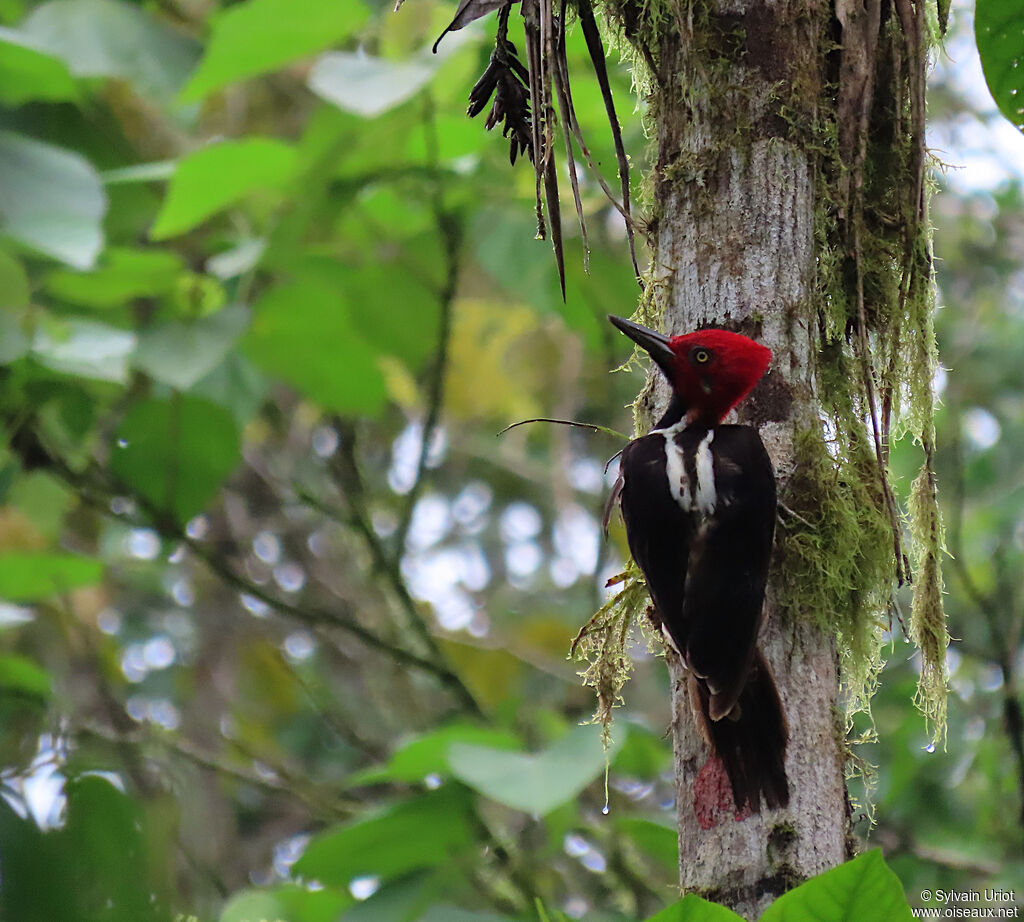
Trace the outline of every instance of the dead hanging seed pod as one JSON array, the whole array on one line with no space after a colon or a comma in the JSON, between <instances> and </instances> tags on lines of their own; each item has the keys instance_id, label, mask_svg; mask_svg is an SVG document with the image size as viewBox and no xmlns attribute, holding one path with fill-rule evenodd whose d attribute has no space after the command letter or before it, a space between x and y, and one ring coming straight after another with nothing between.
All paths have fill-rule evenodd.
<instances>
[{"instance_id":1,"label":"dead hanging seed pod","mask_svg":"<svg viewBox=\"0 0 1024 922\"><path fill-rule=\"evenodd\" d=\"M551 238L564 300L565 278L558 182L554 151L555 124L560 124L565 150L566 164L583 242L585 267L588 260L587 232L577 174L575 152L577 148L612 205L623 215L635 277L640 285L630 201L629 166L611 91L603 46L591 0L576 0L572 12L562 0L557 14L554 8L556 0L463 0L453 19L434 44L434 52L445 35L495 11L499 12L494 48L487 67L470 92L468 116L477 116L494 98L484 126L489 130L502 123L502 135L510 141L510 162L514 165L520 153L526 153L534 166L538 237ZM603 97L616 154L620 186L618 195L610 188L597 167L584 140L573 105L565 39L567 13L574 12L585 39L594 72ZM508 37L510 14L515 3L520 3L523 26L525 65Z\"/></svg>"}]
</instances>

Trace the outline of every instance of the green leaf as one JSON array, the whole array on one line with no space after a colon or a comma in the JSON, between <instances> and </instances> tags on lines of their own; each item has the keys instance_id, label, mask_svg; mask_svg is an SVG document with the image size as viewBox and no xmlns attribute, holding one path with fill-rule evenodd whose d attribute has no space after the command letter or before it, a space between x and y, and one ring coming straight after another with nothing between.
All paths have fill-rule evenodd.
<instances>
[{"instance_id":1,"label":"green leaf","mask_svg":"<svg viewBox=\"0 0 1024 922\"><path fill-rule=\"evenodd\" d=\"M628 816L616 820L616 828L631 839L644 854L655 860L670 871L676 871L678 867L678 833L674 827L640 817Z\"/></svg>"},{"instance_id":2,"label":"green leaf","mask_svg":"<svg viewBox=\"0 0 1024 922\"><path fill-rule=\"evenodd\" d=\"M136 298L160 296L172 291L185 268L181 258L173 252L158 250L138 250L111 247L105 251L99 265L89 272L79 272L63 269L56 270L46 280L45 287L49 295L69 303L96 308L119 307Z\"/></svg>"},{"instance_id":3,"label":"green leaf","mask_svg":"<svg viewBox=\"0 0 1024 922\"><path fill-rule=\"evenodd\" d=\"M30 340L25 331L21 312L13 312L6 310L0 310L0 365L10 364L25 355L30 350Z\"/></svg>"},{"instance_id":4,"label":"green leaf","mask_svg":"<svg viewBox=\"0 0 1024 922\"><path fill-rule=\"evenodd\" d=\"M1024 9L1018 0L977 0L975 11L975 36L986 80L993 97L1003 115L1017 128L1024 131Z\"/></svg>"},{"instance_id":5,"label":"green leaf","mask_svg":"<svg viewBox=\"0 0 1024 922\"><path fill-rule=\"evenodd\" d=\"M17 309L28 307L30 295L28 278L21 262L0 249L0 308Z\"/></svg>"},{"instance_id":6,"label":"green leaf","mask_svg":"<svg viewBox=\"0 0 1024 922\"><path fill-rule=\"evenodd\" d=\"M135 333L93 321L48 317L37 326L32 345L32 355L41 364L55 371L92 379L123 383L127 380L128 360L136 345Z\"/></svg>"},{"instance_id":7,"label":"green leaf","mask_svg":"<svg viewBox=\"0 0 1024 922\"><path fill-rule=\"evenodd\" d=\"M725 907L711 903L693 894L689 894L681 900L650 917L646 922L743 922L742 918L731 910Z\"/></svg>"},{"instance_id":8,"label":"green leaf","mask_svg":"<svg viewBox=\"0 0 1024 922\"><path fill-rule=\"evenodd\" d=\"M863 919L883 919L887 922L908 922L913 918L902 885L896 876L886 865L880 849L874 849L842 865L815 877L776 900L761 917L761 922L859 922Z\"/></svg>"},{"instance_id":9,"label":"green leaf","mask_svg":"<svg viewBox=\"0 0 1024 922\"><path fill-rule=\"evenodd\" d=\"M245 307L236 304L209 316L192 321L173 321L150 327L140 333L134 363L157 380L182 390L190 388L219 364L247 327L249 315Z\"/></svg>"},{"instance_id":10,"label":"green leaf","mask_svg":"<svg viewBox=\"0 0 1024 922\"><path fill-rule=\"evenodd\" d=\"M471 813L471 798L463 787L448 784L434 792L386 807L348 825L333 829L315 836L304 854L293 867L294 873L329 885L346 887L354 877L371 875L388 879L414 869L451 864L459 854L471 848L476 840Z\"/></svg>"},{"instance_id":11,"label":"green leaf","mask_svg":"<svg viewBox=\"0 0 1024 922\"><path fill-rule=\"evenodd\" d=\"M422 54L408 60L396 61L371 56L361 52L331 52L320 56L309 75L308 86L314 93L343 110L365 117L375 117L411 98L431 79L440 63L438 58Z\"/></svg>"},{"instance_id":12,"label":"green leaf","mask_svg":"<svg viewBox=\"0 0 1024 922\"><path fill-rule=\"evenodd\" d=\"M266 379L247 359L236 350L230 350L223 361L189 390L193 395L202 397L225 408L231 413L240 429L255 415L265 396L268 386Z\"/></svg>"},{"instance_id":13,"label":"green leaf","mask_svg":"<svg viewBox=\"0 0 1024 922\"><path fill-rule=\"evenodd\" d=\"M291 0L248 0L221 13L214 22L213 32L199 67L181 94L184 101L198 101L213 90L235 81L272 71L296 59L311 55L350 35L364 23L368 16L367 6L357 0L305 0L299 9Z\"/></svg>"},{"instance_id":14,"label":"green leaf","mask_svg":"<svg viewBox=\"0 0 1024 922\"><path fill-rule=\"evenodd\" d=\"M111 464L114 474L157 508L183 523L204 508L222 482L235 467L239 458L239 437L235 423L228 411L203 399L188 395L177 395L167 400L147 399L132 406L118 428Z\"/></svg>"},{"instance_id":15,"label":"green leaf","mask_svg":"<svg viewBox=\"0 0 1024 922\"><path fill-rule=\"evenodd\" d=\"M117 77L131 82L140 92L160 101L170 101L194 66L199 54L199 46L194 40L158 20L137 5L116 0L52 0L35 8L22 25L21 32L39 45L65 61L73 74L82 77Z\"/></svg>"},{"instance_id":16,"label":"green leaf","mask_svg":"<svg viewBox=\"0 0 1024 922\"><path fill-rule=\"evenodd\" d=\"M476 744L504 750L514 750L520 747L520 742L514 734L505 731L466 724L457 724L426 733L404 744L394 753L387 766L381 773L383 777L411 782L420 781L430 774L449 774L448 751L454 743Z\"/></svg>"},{"instance_id":17,"label":"green leaf","mask_svg":"<svg viewBox=\"0 0 1024 922\"><path fill-rule=\"evenodd\" d=\"M286 920L290 922L336 922L343 910L355 901L347 893L325 888L313 891L297 884L284 884L266 889L247 889L234 894L225 905L219 918L219 922L262 922L266 920Z\"/></svg>"},{"instance_id":18,"label":"green leaf","mask_svg":"<svg viewBox=\"0 0 1024 922\"><path fill-rule=\"evenodd\" d=\"M7 551L0 554L0 598L14 602L26 602L42 599L101 582L105 566L98 560L69 554L36 552Z\"/></svg>"},{"instance_id":19,"label":"green leaf","mask_svg":"<svg viewBox=\"0 0 1024 922\"><path fill-rule=\"evenodd\" d=\"M107 210L107 201L96 172L79 154L7 131L0 131L0 226L5 234L29 247L77 268L86 269L93 265L103 245L102 220Z\"/></svg>"},{"instance_id":20,"label":"green leaf","mask_svg":"<svg viewBox=\"0 0 1024 922\"><path fill-rule=\"evenodd\" d=\"M177 165L165 201L149 234L152 239L159 240L181 234L254 192L265 189L278 190L290 180L295 164L295 151L283 142L267 138L251 137L236 141L228 141L203 148L183 158Z\"/></svg>"},{"instance_id":21,"label":"green leaf","mask_svg":"<svg viewBox=\"0 0 1024 922\"><path fill-rule=\"evenodd\" d=\"M245 351L259 367L287 382L327 409L373 415L382 408L386 395L384 380L378 365L376 352L355 332L337 292L317 283L308 281L278 287L265 294L255 307L250 331L245 340Z\"/></svg>"},{"instance_id":22,"label":"green leaf","mask_svg":"<svg viewBox=\"0 0 1024 922\"><path fill-rule=\"evenodd\" d=\"M48 699L51 693L51 681L49 673L28 658L15 654L0 655L0 692L11 692L38 699Z\"/></svg>"},{"instance_id":23,"label":"green leaf","mask_svg":"<svg viewBox=\"0 0 1024 922\"><path fill-rule=\"evenodd\" d=\"M74 80L63 62L35 44L30 38L11 29L0 28L0 103L14 107L33 100L52 102L74 100L79 94Z\"/></svg>"},{"instance_id":24,"label":"green leaf","mask_svg":"<svg viewBox=\"0 0 1024 922\"><path fill-rule=\"evenodd\" d=\"M588 725L573 728L548 749L538 753L518 753L505 750L459 743L452 745L449 751L449 765L457 778L490 798L513 808L535 815L543 815L574 798L591 782L604 773L606 754L602 746L600 728ZM618 747L613 742L606 756L613 758Z\"/></svg>"},{"instance_id":25,"label":"green leaf","mask_svg":"<svg viewBox=\"0 0 1024 922\"><path fill-rule=\"evenodd\" d=\"M335 260L305 260L297 274L339 294L345 302L345 310L354 330L380 353L401 359L415 371L436 353L439 331L440 309L436 292L427 287L410 273L397 273L389 266L370 264L356 268L340 264ZM368 304L374 304L374 310L365 309Z\"/></svg>"},{"instance_id":26,"label":"green leaf","mask_svg":"<svg viewBox=\"0 0 1024 922\"><path fill-rule=\"evenodd\" d=\"M258 922L283 918L284 914L283 908L272 891L258 890L245 890L233 895L225 905L219 918L219 922Z\"/></svg>"}]
</instances>

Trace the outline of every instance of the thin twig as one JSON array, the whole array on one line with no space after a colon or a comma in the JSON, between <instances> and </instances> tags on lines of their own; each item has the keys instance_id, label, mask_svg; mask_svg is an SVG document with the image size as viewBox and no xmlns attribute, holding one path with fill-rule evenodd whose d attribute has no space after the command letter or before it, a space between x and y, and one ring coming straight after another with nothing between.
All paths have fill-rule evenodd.
<instances>
[{"instance_id":1,"label":"thin twig","mask_svg":"<svg viewBox=\"0 0 1024 922\"><path fill-rule=\"evenodd\" d=\"M629 441L628 437L621 433L608 427L592 424L553 418L531 418L511 424L495 434L499 437L511 430L523 425L540 422L550 423L600 432L611 435L624 441Z\"/></svg>"}]
</instances>

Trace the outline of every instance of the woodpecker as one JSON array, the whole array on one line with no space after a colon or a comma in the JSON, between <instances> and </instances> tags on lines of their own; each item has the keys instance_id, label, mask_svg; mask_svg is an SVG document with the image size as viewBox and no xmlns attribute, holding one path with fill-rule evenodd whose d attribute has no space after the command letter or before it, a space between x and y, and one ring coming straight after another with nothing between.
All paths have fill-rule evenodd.
<instances>
[{"instance_id":1,"label":"woodpecker","mask_svg":"<svg viewBox=\"0 0 1024 922\"><path fill-rule=\"evenodd\" d=\"M769 808L785 807L790 797L784 765L788 731L781 701L770 670L757 645L776 518L776 486L772 464L756 429L721 421L754 387L768 368L772 351L744 336L712 328L671 338L623 318L608 316L611 323L649 353L672 387L668 408L648 435L632 440L622 453L619 478L609 503L619 500L631 554L643 573L663 635L685 666L688 692L695 719L711 751L724 765L737 811L760 812L762 798Z\"/></svg>"}]
</instances>

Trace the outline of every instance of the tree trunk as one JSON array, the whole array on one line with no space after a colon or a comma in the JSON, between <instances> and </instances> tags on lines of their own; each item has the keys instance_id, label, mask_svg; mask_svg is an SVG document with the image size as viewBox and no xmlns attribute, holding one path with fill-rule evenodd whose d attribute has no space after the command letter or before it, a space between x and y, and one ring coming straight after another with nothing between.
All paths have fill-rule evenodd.
<instances>
[{"instance_id":1,"label":"tree trunk","mask_svg":"<svg viewBox=\"0 0 1024 922\"><path fill-rule=\"evenodd\" d=\"M663 304L665 330L673 335L713 324L745 333L773 349L770 373L740 409L740 421L758 427L772 457L782 499L794 467L794 438L819 419L811 363L817 339L815 220L818 209L817 158L811 149L825 75L831 6L812 0L712 0L675 12L675 28L663 28L658 38L659 87L653 99L658 128L652 291L654 300ZM770 582L766 620L760 642L778 685L791 731L786 763L792 799L788 809L737 817L726 778L707 762L707 749L695 726L679 661L671 655L681 886L755 919L773 898L808 877L846 860L849 811L844 780L843 718L837 706L839 676L834 635L788 617ZM665 391L655 391L654 402L664 404Z\"/></svg>"}]
</instances>

